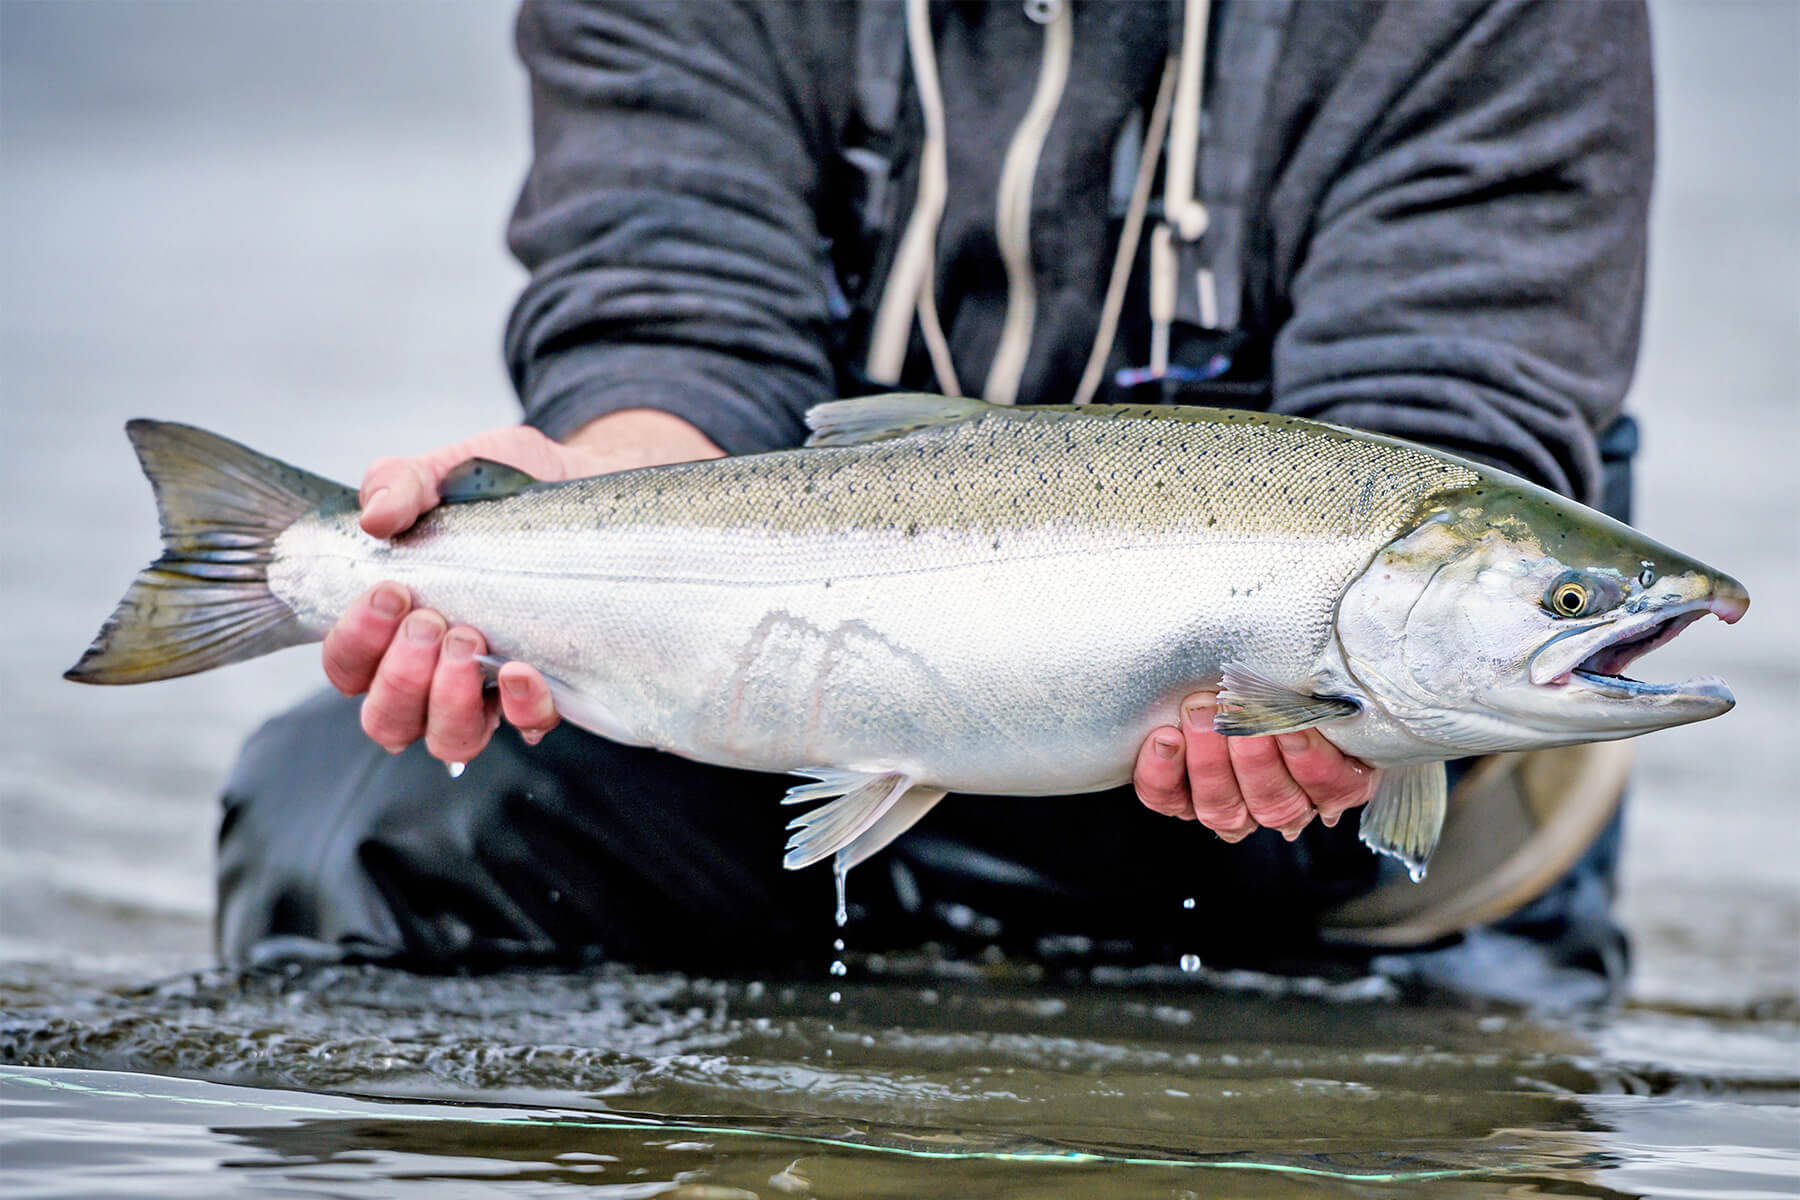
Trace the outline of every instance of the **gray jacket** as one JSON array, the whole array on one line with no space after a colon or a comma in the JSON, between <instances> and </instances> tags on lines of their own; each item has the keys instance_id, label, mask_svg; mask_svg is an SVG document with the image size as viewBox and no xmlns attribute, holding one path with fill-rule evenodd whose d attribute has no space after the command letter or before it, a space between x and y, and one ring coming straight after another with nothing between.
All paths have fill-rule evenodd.
<instances>
[{"instance_id":1,"label":"gray jacket","mask_svg":"<svg viewBox=\"0 0 1800 1200\"><path fill-rule=\"evenodd\" d=\"M1654 132L1646 16L1637 0L1573 3L1507 0L1214 0L1196 179L1212 221L1181 256L1183 282L1205 266L1221 291L1201 320L1185 281L1171 359L1185 383L1155 385L1159 397L1247 404L1397 434L1490 461L1586 500L1598 495L1596 432L1617 416L1638 348ZM532 277L507 327L506 355L530 422L558 437L614 409L652 407L683 415L731 453L796 444L811 404L864 388L872 323L918 194L925 121L898 3L579 3L527 0L517 37L532 83L535 155L508 236ZM1034 302L1018 401L1067 403L1092 346L1135 156L1129 152L1179 35L1182 5L1072 2L1067 74L1028 180L1027 245ZM1003 170L1043 74L1052 1L930 5L931 45L941 89L948 188L936 232L931 294L963 390L980 395L1019 284L1008 275L995 205ZM1151 332L1140 254L1099 400L1142 399L1115 371L1149 362ZM895 384L930 389L939 384L916 324Z\"/></svg>"}]
</instances>

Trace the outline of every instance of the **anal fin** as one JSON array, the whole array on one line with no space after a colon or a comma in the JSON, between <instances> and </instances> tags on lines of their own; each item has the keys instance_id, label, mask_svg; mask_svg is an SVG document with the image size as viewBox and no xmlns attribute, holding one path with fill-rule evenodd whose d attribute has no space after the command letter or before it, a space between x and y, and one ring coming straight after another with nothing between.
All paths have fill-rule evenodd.
<instances>
[{"instance_id":1,"label":"anal fin","mask_svg":"<svg viewBox=\"0 0 1800 1200\"><path fill-rule=\"evenodd\" d=\"M1405 864L1415 882L1424 879L1427 861L1438 843L1447 808L1447 775L1443 762L1382 768L1378 771L1375 794L1360 816L1360 839L1375 851L1393 856Z\"/></svg>"},{"instance_id":2,"label":"anal fin","mask_svg":"<svg viewBox=\"0 0 1800 1200\"><path fill-rule=\"evenodd\" d=\"M1234 663L1224 665L1213 727L1218 733L1228 736L1259 736L1291 732L1356 716L1362 709L1356 702L1345 698L1307 694L1271 680L1243 665Z\"/></svg>"},{"instance_id":3,"label":"anal fin","mask_svg":"<svg viewBox=\"0 0 1800 1200\"><path fill-rule=\"evenodd\" d=\"M782 803L799 803L837 797L795 819L788 827L792 831L783 864L786 869L799 869L843 852L852 857L840 859L839 870L846 870L889 843L926 812L943 793L934 789L912 789L910 777L898 772L876 774L821 768L797 773L815 776L817 781L794 786ZM913 790L922 794L907 801Z\"/></svg>"},{"instance_id":4,"label":"anal fin","mask_svg":"<svg viewBox=\"0 0 1800 1200\"><path fill-rule=\"evenodd\" d=\"M927 814L947 794L942 789L913 786L900 795L872 825L837 852L835 863L838 870L846 872L876 854L907 831Z\"/></svg>"}]
</instances>

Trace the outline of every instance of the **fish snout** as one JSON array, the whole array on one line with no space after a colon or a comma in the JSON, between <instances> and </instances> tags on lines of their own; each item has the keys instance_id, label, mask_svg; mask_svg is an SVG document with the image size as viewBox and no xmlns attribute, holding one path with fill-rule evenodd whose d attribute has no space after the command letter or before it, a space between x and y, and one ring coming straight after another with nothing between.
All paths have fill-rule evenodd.
<instances>
[{"instance_id":1,"label":"fish snout","mask_svg":"<svg viewBox=\"0 0 1800 1200\"><path fill-rule=\"evenodd\" d=\"M1716 579L1708 599L1708 608L1726 623L1734 623L1746 614L1750 601L1747 590L1736 580L1728 576L1720 575Z\"/></svg>"}]
</instances>

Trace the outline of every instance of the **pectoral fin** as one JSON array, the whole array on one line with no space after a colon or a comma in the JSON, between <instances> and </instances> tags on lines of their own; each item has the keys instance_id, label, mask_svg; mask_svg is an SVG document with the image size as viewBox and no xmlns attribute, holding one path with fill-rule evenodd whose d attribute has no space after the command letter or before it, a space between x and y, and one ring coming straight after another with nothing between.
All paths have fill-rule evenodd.
<instances>
[{"instance_id":1,"label":"pectoral fin","mask_svg":"<svg viewBox=\"0 0 1800 1200\"><path fill-rule=\"evenodd\" d=\"M539 482L527 473L511 466L484 458L471 458L451 468L439 485L440 504L455 504L497 499L514 494Z\"/></svg>"},{"instance_id":2,"label":"pectoral fin","mask_svg":"<svg viewBox=\"0 0 1800 1200\"><path fill-rule=\"evenodd\" d=\"M1227 664L1223 669L1223 680L1218 693L1218 706L1213 725L1216 732L1228 736L1258 736L1292 732L1356 716L1362 708L1354 701L1338 697L1307 694L1271 680L1240 664Z\"/></svg>"},{"instance_id":3,"label":"pectoral fin","mask_svg":"<svg viewBox=\"0 0 1800 1200\"><path fill-rule=\"evenodd\" d=\"M784 805L838 797L796 818L788 827L792 831L783 865L788 869L799 869L843 852L854 857L840 863L843 870L876 852L922 816L944 793L930 789L916 789L924 794L907 801L912 780L900 772L878 774L821 768L796 773L815 776L817 782L796 785L783 800Z\"/></svg>"},{"instance_id":4,"label":"pectoral fin","mask_svg":"<svg viewBox=\"0 0 1800 1200\"><path fill-rule=\"evenodd\" d=\"M1405 864L1415 882L1424 879L1426 864L1439 839L1446 813L1447 779L1444 763L1433 763L1384 768L1378 771L1375 796L1361 813L1360 839L1375 851L1395 857Z\"/></svg>"}]
</instances>

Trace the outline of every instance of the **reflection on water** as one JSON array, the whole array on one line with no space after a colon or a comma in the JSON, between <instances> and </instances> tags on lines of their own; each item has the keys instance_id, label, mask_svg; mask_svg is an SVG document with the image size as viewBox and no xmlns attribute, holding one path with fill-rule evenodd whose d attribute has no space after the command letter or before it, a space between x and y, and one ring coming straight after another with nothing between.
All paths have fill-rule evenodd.
<instances>
[{"instance_id":1,"label":"reflection on water","mask_svg":"<svg viewBox=\"0 0 1800 1200\"><path fill-rule=\"evenodd\" d=\"M607 968L588 973L426 978L365 966L238 975L186 974L152 985L87 986L74 1001L15 984L0 1022L0 1098L14 1117L0 1143L8 1164L60 1163L51 1129L77 1126L157 1159L195 1154L193 1125L216 1160L314 1183L506 1178L552 1186L604 1179L781 1192L770 1181L790 1165L822 1195L994 1194L1144 1195L1147 1189L1210 1189L1194 1173L1231 1171L1233 1193L1284 1194L1300 1180L1326 1196L1399 1181L1443 1195L1478 1194L1502 1178L1514 1188L1611 1194L1614 1173L1629 1168L1659 1191L1777 1195L1800 1163L1800 1062L1795 1015L1737 1024L1725 1017L1637 1010L1553 1021L1499 1011L1405 1005L1373 988L1361 999L1179 986L1178 977L1126 987L972 975L899 979L718 981Z\"/></svg>"}]
</instances>

